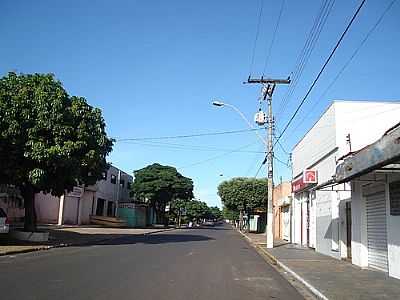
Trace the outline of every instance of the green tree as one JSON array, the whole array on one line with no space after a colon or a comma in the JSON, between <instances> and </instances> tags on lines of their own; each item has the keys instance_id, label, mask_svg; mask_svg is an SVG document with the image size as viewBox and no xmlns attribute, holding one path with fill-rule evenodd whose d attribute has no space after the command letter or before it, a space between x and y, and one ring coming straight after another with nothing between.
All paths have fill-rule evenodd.
<instances>
[{"instance_id":1,"label":"green tree","mask_svg":"<svg viewBox=\"0 0 400 300\"><path fill-rule=\"evenodd\" d=\"M168 166L164 166L156 163L139 170L134 171L135 178L132 187L132 191L136 198L148 201L157 213L157 221L160 222L165 221L165 207L175 199L188 200L193 198L193 181L189 178L182 176L174 167Z\"/></svg>"},{"instance_id":2,"label":"green tree","mask_svg":"<svg viewBox=\"0 0 400 300\"><path fill-rule=\"evenodd\" d=\"M210 213L210 209L206 203L198 200L192 200L186 203L186 215L188 220L190 221L194 221L199 222L200 220L208 217Z\"/></svg>"},{"instance_id":3,"label":"green tree","mask_svg":"<svg viewBox=\"0 0 400 300\"><path fill-rule=\"evenodd\" d=\"M239 212L237 211L231 210L225 207L223 207L223 212L222 210L223 218L231 221L235 221L239 219Z\"/></svg>"},{"instance_id":4,"label":"green tree","mask_svg":"<svg viewBox=\"0 0 400 300\"><path fill-rule=\"evenodd\" d=\"M267 183L265 179L247 178L242 177L238 177L227 181L222 182L218 187L218 194L220 197L222 202L227 209L231 211L240 212L240 226L242 226L243 221L243 213L245 212L249 213L253 210L257 208L265 208L266 204L267 196Z\"/></svg>"},{"instance_id":5,"label":"green tree","mask_svg":"<svg viewBox=\"0 0 400 300\"><path fill-rule=\"evenodd\" d=\"M15 185L21 192L25 206L25 231L36 231L36 217L34 199L34 194L40 191L59 196L70 190L77 184L93 185L107 168L106 157L112 150L113 140L107 137L105 130L105 123L100 110L87 104L86 100L81 97L69 96L59 81L55 80L54 76L50 74L22 74L10 73L0 79L0 183Z\"/></svg>"},{"instance_id":6,"label":"green tree","mask_svg":"<svg viewBox=\"0 0 400 300\"><path fill-rule=\"evenodd\" d=\"M222 219L223 215L222 216L222 211L216 206L214 207L210 207L209 210L209 216L206 218L211 219L218 220Z\"/></svg>"}]
</instances>

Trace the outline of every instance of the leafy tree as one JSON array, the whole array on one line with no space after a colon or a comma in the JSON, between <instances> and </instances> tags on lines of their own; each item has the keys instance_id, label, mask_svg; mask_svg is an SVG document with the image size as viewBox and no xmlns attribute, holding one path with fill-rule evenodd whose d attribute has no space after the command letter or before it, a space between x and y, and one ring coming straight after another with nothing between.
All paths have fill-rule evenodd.
<instances>
[{"instance_id":1,"label":"leafy tree","mask_svg":"<svg viewBox=\"0 0 400 300\"><path fill-rule=\"evenodd\" d=\"M187 204L189 200L175 199L177 200L173 200L170 205L170 216L174 217L177 221L179 228L181 225L181 220L186 211Z\"/></svg>"},{"instance_id":2,"label":"leafy tree","mask_svg":"<svg viewBox=\"0 0 400 300\"><path fill-rule=\"evenodd\" d=\"M182 176L174 167L168 166L164 166L156 163L139 170L134 171L135 178L132 187L133 193L137 199L141 199L149 202L156 211L157 213L158 223L163 221L165 213L165 207L175 199L188 200L193 198L193 181L189 178Z\"/></svg>"},{"instance_id":3,"label":"leafy tree","mask_svg":"<svg viewBox=\"0 0 400 300\"><path fill-rule=\"evenodd\" d=\"M227 181L222 182L218 187L218 193L226 209L240 213L240 226L242 225L243 213L244 212L250 213L253 210L257 208L261 208L266 206L267 194L267 183L265 179L247 178L242 177L238 177Z\"/></svg>"},{"instance_id":4,"label":"leafy tree","mask_svg":"<svg viewBox=\"0 0 400 300\"><path fill-rule=\"evenodd\" d=\"M222 212L224 219L231 220L231 221L235 221L239 219L239 212L233 210L227 209L229 208L224 207Z\"/></svg>"},{"instance_id":5,"label":"leafy tree","mask_svg":"<svg viewBox=\"0 0 400 300\"><path fill-rule=\"evenodd\" d=\"M112 150L113 141L107 137L105 130L105 123L100 110L87 104L86 100L81 97L69 96L59 81L55 80L54 76L50 74L22 74L10 73L0 79L0 183L15 185L21 192L25 205L25 231L36 231L36 217L34 199L34 194L40 191L59 196L70 190L78 184L94 184L107 168L106 157Z\"/></svg>"},{"instance_id":6,"label":"leafy tree","mask_svg":"<svg viewBox=\"0 0 400 300\"><path fill-rule=\"evenodd\" d=\"M199 222L200 220L208 217L210 213L210 209L206 203L198 200L192 200L186 203L186 215L188 219L188 220L193 221Z\"/></svg>"},{"instance_id":7,"label":"leafy tree","mask_svg":"<svg viewBox=\"0 0 400 300\"><path fill-rule=\"evenodd\" d=\"M206 217L209 219L218 220L222 219L223 216L221 210L216 206L214 207L210 207L209 210L209 216Z\"/></svg>"}]
</instances>

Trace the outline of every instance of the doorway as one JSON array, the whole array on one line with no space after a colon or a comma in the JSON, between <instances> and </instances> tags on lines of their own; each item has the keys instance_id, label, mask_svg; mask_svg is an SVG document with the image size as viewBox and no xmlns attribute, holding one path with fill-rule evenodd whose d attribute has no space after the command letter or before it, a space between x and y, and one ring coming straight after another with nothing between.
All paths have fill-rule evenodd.
<instances>
[{"instance_id":1,"label":"doorway","mask_svg":"<svg viewBox=\"0 0 400 300\"><path fill-rule=\"evenodd\" d=\"M351 215L351 202L346 202L346 233L347 251L347 259L351 259L352 258L351 247L352 236L351 229L352 224Z\"/></svg>"},{"instance_id":2,"label":"doorway","mask_svg":"<svg viewBox=\"0 0 400 300\"><path fill-rule=\"evenodd\" d=\"M103 216L104 208L105 204L105 200L100 198L97 199L96 215L99 216Z\"/></svg>"}]
</instances>

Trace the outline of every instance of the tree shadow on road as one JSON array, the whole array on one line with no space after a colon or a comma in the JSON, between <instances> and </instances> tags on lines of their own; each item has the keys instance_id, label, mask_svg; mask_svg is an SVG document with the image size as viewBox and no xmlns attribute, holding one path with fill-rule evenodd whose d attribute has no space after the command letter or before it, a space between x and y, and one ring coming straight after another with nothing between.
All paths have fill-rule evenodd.
<instances>
[{"instance_id":1,"label":"tree shadow on road","mask_svg":"<svg viewBox=\"0 0 400 300\"><path fill-rule=\"evenodd\" d=\"M187 233L185 234L173 232L165 232L146 234L102 234L82 233L67 231L48 230L50 231L50 238L48 242L37 243L25 241L21 241L5 237L0 238L0 251L2 246L33 246L37 245L54 246L81 246L104 245L117 245L140 244L163 244L174 243L197 242L201 242L213 240L213 238L200 234L193 234ZM196 233L200 233L198 230Z\"/></svg>"}]
</instances>

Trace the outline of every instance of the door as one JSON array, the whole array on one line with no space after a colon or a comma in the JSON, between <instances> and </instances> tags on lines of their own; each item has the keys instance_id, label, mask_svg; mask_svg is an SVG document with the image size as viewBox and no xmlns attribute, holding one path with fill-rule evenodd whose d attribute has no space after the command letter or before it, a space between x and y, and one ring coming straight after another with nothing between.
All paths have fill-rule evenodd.
<instances>
[{"instance_id":1,"label":"door","mask_svg":"<svg viewBox=\"0 0 400 300\"><path fill-rule=\"evenodd\" d=\"M107 216L109 217L113 217L114 215L113 207L113 203L112 201L108 201L107 204Z\"/></svg>"},{"instance_id":2,"label":"door","mask_svg":"<svg viewBox=\"0 0 400 300\"><path fill-rule=\"evenodd\" d=\"M351 234L351 202L346 202L346 238L347 254L347 258L350 259L351 259L352 255L351 252L351 239L352 241Z\"/></svg>"},{"instance_id":3,"label":"door","mask_svg":"<svg viewBox=\"0 0 400 300\"><path fill-rule=\"evenodd\" d=\"M309 247L314 248L316 247L316 192L314 191L309 193L309 204L310 202L309 211Z\"/></svg>"},{"instance_id":4,"label":"door","mask_svg":"<svg viewBox=\"0 0 400 300\"><path fill-rule=\"evenodd\" d=\"M289 206L284 206L283 208L282 206L283 216L283 239L287 241L291 240L290 239L290 225L291 227L290 220L290 211Z\"/></svg>"},{"instance_id":5,"label":"door","mask_svg":"<svg viewBox=\"0 0 400 300\"><path fill-rule=\"evenodd\" d=\"M104 208L105 204L105 200L103 199L99 198L97 199L96 214L98 216L103 216Z\"/></svg>"},{"instance_id":6,"label":"door","mask_svg":"<svg viewBox=\"0 0 400 300\"><path fill-rule=\"evenodd\" d=\"M385 184L375 184L367 186L363 190L363 195L366 201L367 229L368 266L388 273L388 254L387 241L386 210Z\"/></svg>"}]
</instances>

